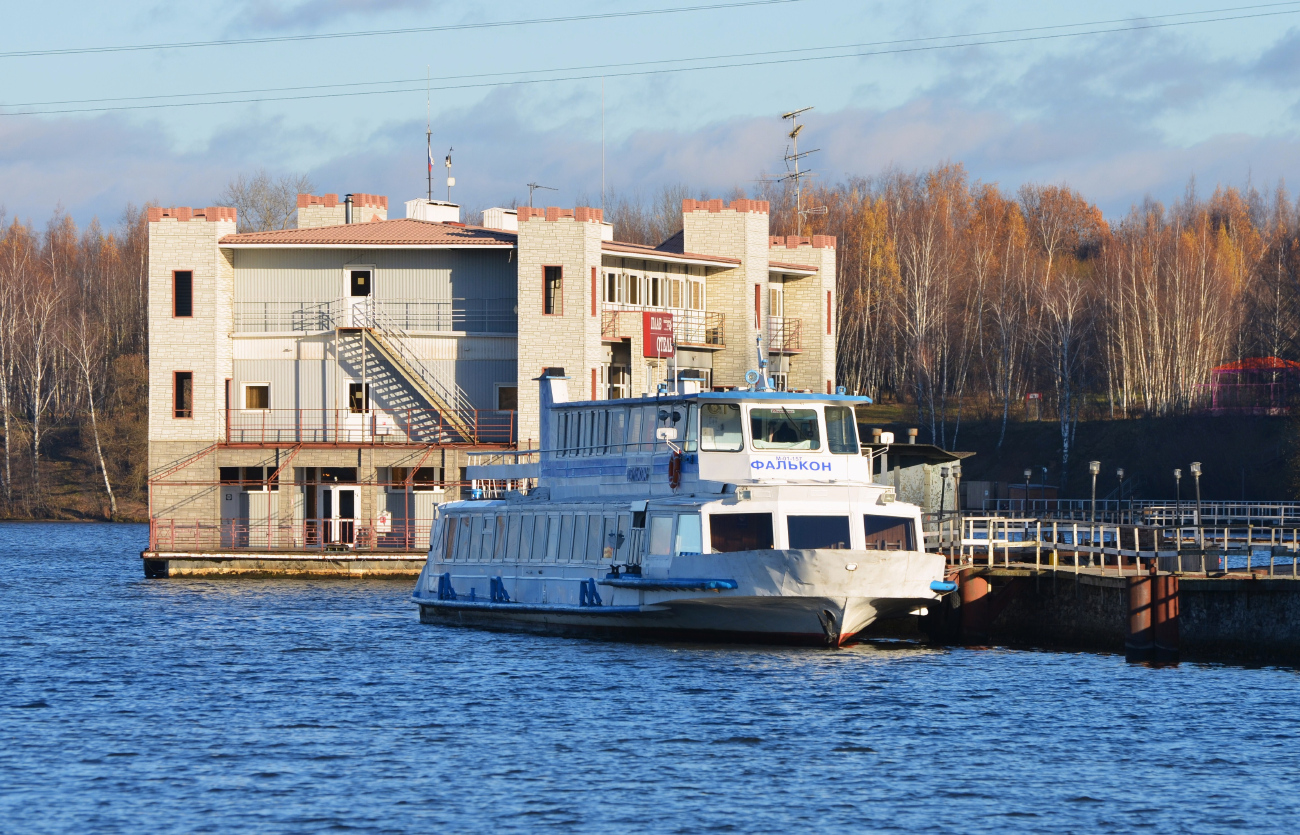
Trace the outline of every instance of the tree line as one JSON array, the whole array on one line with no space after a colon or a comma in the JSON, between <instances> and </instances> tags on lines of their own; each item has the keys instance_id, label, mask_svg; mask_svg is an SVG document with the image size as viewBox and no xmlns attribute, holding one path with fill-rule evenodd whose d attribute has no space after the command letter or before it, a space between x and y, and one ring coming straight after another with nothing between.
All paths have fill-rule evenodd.
<instances>
[{"instance_id":1,"label":"tree line","mask_svg":"<svg viewBox=\"0 0 1300 835\"><path fill-rule=\"evenodd\" d=\"M838 239L838 379L848 389L913 408L930 441L955 449L963 420L1000 420L1002 445L1009 422L1025 417L1025 395L1040 394L1043 417L1059 423L1063 470L1069 471L1076 426L1082 418L1179 415L1197 408L1215 364L1255 355L1300 359L1300 209L1281 186L1273 190L1217 188L1207 198L1192 187L1168 206L1149 199L1109 222L1095 205L1067 186L1027 184L1013 193L972 179L958 163L919 172L896 171L804 189L801 206L826 211L798 214L793 188L768 184L752 195L772 202L772 234L832 234ZM93 221L81 229L60 209L43 227L0 214L0 516L142 516L147 482L147 230L144 210L130 205L112 228ZM273 177L261 171L233 180L216 203L239 207L241 232L293 225L293 197L312 188L304 177ZM655 245L678 231L684 186L668 186L654 194L607 194L606 213L621 240Z\"/></svg>"}]
</instances>

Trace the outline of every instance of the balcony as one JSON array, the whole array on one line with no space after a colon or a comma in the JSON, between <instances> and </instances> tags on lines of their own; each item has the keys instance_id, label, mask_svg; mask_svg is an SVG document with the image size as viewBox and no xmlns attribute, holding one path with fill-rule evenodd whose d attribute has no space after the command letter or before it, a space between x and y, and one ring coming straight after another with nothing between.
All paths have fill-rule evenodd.
<instances>
[{"instance_id":1,"label":"balcony","mask_svg":"<svg viewBox=\"0 0 1300 835\"><path fill-rule=\"evenodd\" d=\"M797 353L801 351L801 318L768 316L768 325L767 344L769 353Z\"/></svg>"},{"instance_id":2,"label":"balcony","mask_svg":"<svg viewBox=\"0 0 1300 835\"><path fill-rule=\"evenodd\" d=\"M484 299L454 299L450 301L438 301L395 299L375 299L375 314L408 332L517 333L516 299L512 297ZM352 325L350 302L347 298L319 303L311 303L288 301L234 302L234 329L235 333L318 332Z\"/></svg>"},{"instance_id":3,"label":"balcony","mask_svg":"<svg viewBox=\"0 0 1300 835\"><path fill-rule=\"evenodd\" d=\"M646 312L667 314L673 316L674 344L685 347L702 347L716 349L725 348L724 314L717 312L672 308L665 309L616 304L605 304L602 310L602 340L612 341L630 337L633 332L639 328L640 318Z\"/></svg>"},{"instance_id":4,"label":"balcony","mask_svg":"<svg viewBox=\"0 0 1300 835\"><path fill-rule=\"evenodd\" d=\"M325 558L338 558L341 553L427 552L433 519L401 520L389 516L363 519L313 519L298 521L232 519L186 520L150 518L149 551L211 552L248 551L311 554Z\"/></svg>"},{"instance_id":5,"label":"balcony","mask_svg":"<svg viewBox=\"0 0 1300 835\"><path fill-rule=\"evenodd\" d=\"M369 446L394 445L432 445L455 446L510 445L515 440L517 413L512 411L460 410L450 414L430 409L407 408L388 411L375 409L365 412L355 412L349 409L225 409L225 444L231 446L346 445Z\"/></svg>"}]
</instances>

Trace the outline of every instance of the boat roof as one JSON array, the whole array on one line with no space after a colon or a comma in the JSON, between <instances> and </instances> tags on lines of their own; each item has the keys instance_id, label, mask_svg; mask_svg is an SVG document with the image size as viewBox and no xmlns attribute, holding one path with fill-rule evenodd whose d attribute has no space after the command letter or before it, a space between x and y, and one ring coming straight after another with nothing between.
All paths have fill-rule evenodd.
<instances>
[{"instance_id":1,"label":"boat roof","mask_svg":"<svg viewBox=\"0 0 1300 835\"><path fill-rule=\"evenodd\" d=\"M616 405L640 405L669 402L701 401L716 402L767 402L790 403L809 402L851 404L871 404L873 399L864 395L851 395L766 391L733 390L722 392L703 392L692 394L667 394L642 397L599 400L569 401L554 404L554 408L577 407L594 407Z\"/></svg>"}]
</instances>

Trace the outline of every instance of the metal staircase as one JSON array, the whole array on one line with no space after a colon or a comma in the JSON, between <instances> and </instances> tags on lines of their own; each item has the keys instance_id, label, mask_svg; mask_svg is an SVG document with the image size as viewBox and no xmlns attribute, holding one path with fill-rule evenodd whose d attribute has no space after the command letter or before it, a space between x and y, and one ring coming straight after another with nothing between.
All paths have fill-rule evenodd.
<instances>
[{"instance_id":1,"label":"metal staircase","mask_svg":"<svg viewBox=\"0 0 1300 835\"><path fill-rule=\"evenodd\" d=\"M426 403L431 412L421 411L419 418L413 418L409 431L414 435L422 435L434 442L453 441L457 435L463 442L470 443L477 441L476 411L467 394L453 381L448 384L427 368L416 356L409 343L410 335L388 316L378 311L372 300L367 305L359 305L353 309L353 327L339 329L356 331L361 335L357 347L364 351L368 345L394 369L413 393ZM390 404L397 406L410 399L409 394L377 378L371 381L372 393L383 395Z\"/></svg>"}]
</instances>

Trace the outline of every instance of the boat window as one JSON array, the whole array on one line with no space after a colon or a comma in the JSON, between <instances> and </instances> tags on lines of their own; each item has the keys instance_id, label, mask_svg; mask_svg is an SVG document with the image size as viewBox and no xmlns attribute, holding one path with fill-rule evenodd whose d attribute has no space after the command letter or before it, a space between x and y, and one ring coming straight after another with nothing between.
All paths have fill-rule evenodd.
<instances>
[{"instance_id":1,"label":"boat window","mask_svg":"<svg viewBox=\"0 0 1300 835\"><path fill-rule=\"evenodd\" d=\"M864 518L865 528L865 548L873 550L911 550L915 549L914 522L911 518L866 514Z\"/></svg>"},{"instance_id":2,"label":"boat window","mask_svg":"<svg viewBox=\"0 0 1300 835\"><path fill-rule=\"evenodd\" d=\"M585 562L585 557L587 530L587 524L588 518L586 514L579 514L574 517L574 526L572 551L570 557L570 562Z\"/></svg>"},{"instance_id":3,"label":"boat window","mask_svg":"<svg viewBox=\"0 0 1300 835\"><path fill-rule=\"evenodd\" d=\"M849 520L847 516L798 516L792 515L787 517L787 529L790 549L846 549L850 547L850 537Z\"/></svg>"},{"instance_id":4,"label":"boat window","mask_svg":"<svg viewBox=\"0 0 1300 835\"><path fill-rule=\"evenodd\" d=\"M627 413L625 409L620 408L612 411L610 415L609 438L610 450L611 454L623 454L625 450L623 445L626 441L625 429Z\"/></svg>"},{"instance_id":5,"label":"boat window","mask_svg":"<svg viewBox=\"0 0 1300 835\"><path fill-rule=\"evenodd\" d=\"M539 562L543 560L546 552L546 545L548 538L549 518L545 515L537 515L535 518L535 527L530 560Z\"/></svg>"},{"instance_id":6,"label":"boat window","mask_svg":"<svg viewBox=\"0 0 1300 835\"><path fill-rule=\"evenodd\" d=\"M500 561L504 559L506 551L507 541L506 533L507 519L506 515L502 514L497 516L495 522L494 544L493 561Z\"/></svg>"},{"instance_id":7,"label":"boat window","mask_svg":"<svg viewBox=\"0 0 1300 835\"><path fill-rule=\"evenodd\" d=\"M699 555L702 551L701 520L699 514L683 514L678 516L674 553L678 555Z\"/></svg>"},{"instance_id":8,"label":"boat window","mask_svg":"<svg viewBox=\"0 0 1300 835\"><path fill-rule=\"evenodd\" d=\"M672 516L651 516L650 521L650 528L649 553L653 555L666 555L671 554L673 520Z\"/></svg>"},{"instance_id":9,"label":"boat window","mask_svg":"<svg viewBox=\"0 0 1300 835\"><path fill-rule=\"evenodd\" d=\"M460 522L457 532L457 539L456 552L458 561L468 561L470 552L470 546L473 536L472 537L473 516L461 516Z\"/></svg>"},{"instance_id":10,"label":"boat window","mask_svg":"<svg viewBox=\"0 0 1300 835\"><path fill-rule=\"evenodd\" d=\"M740 409L737 404L709 403L702 406L700 421L700 450L705 451L740 451L743 446Z\"/></svg>"},{"instance_id":11,"label":"boat window","mask_svg":"<svg viewBox=\"0 0 1300 835\"><path fill-rule=\"evenodd\" d=\"M466 519L470 525L469 529L468 544L469 551L466 555L468 561L478 561L481 552L482 534L484 530L483 523L483 518L480 516L471 516Z\"/></svg>"},{"instance_id":12,"label":"boat window","mask_svg":"<svg viewBox=\"0 0 1300 835\"><path fill-rule=\"evenodd\" d=\"M642 409L638 408L630 408L630 419L626 443L629 445L628 450L632 452L640 451L638 445L641 428Z\"/></svg>"},{"instance_id":13,"label":"boat window","mask_svg":"<svg viewBox=\"0 0 1300 835\"><path fill-rule=\"evenodd\" d=\"M710 540L712 551L719 553L754 550L766 550L773 548L773 534L772 513L755 513L737 514L710 514Z\"/></svg>"},{"instance_id":14,"label":"boat window","mask_svg":"<svg viewBox=\"0 0 1300 835\"><path fill-rule=\"evenodd\" d=\"M459 520L455 517L451 517L444 520L443 525L443 533L445 540L444 561L449 562L454 559L455 551L455 535L456 525Z\"/></svg>"},{"instance_id":15,"label":"boat window","mask_svg":"<svg viewBox=\"0 0 1300 835\"><path fill-rule=\"evenodd\" d=\"M530 514L521 516L521 530L519 538L519 548L517 556L517 560L522 562L530 559L533 532L534 528L534 516Z\"/></svg>"},{"instance_id":16,"label":"boat window","mask_svg":"<svg viewBox=\"0 0 1300 835\"><path fill-rule=\"evenodd\" d=\"M698 420L698 407L694 404L687 405L685 422L684 439L681 445L686 452L693 452L697 451L698 430L697 418Z\"/></svg>"},{"instance_id":17,"label":"boat window","mask_svg":"<svg viewBox=\"0 0 1300 835\"><path fill-rule=\"evenodd\" d=\"M586 550L583 556L583 562L592 562L597 561L601 558L603 546L602 537L602 515L590 515L588 522L588 538Z\"/></svg>"},{"instance_id":18,"label":"boat window","mask_svg":"<svg viewBox=\"0 0 1300 835\"><path fill-rule=\"evenodd\" d=\"M754 408L749 411L754 449L815 450L820 448L817 413L816 409L779 407L775 408Z\"/></svg>"},{"instance_id":19,"label":"boat window","mask_svg":"<svg viewBox=\"0 0 1300 835\"><path fill-rule=\"evenodd\" d=\"M557 558L562 561L567 561L572 553L574 529L574 517L570 514L565 514L561 519L561 536L559 550L557 554Z\"/></svg>"},{"instance_id":20,"label":"boat window","mask_svg":"<svg viewBox=\"0 0 1300 835\"><path fill-rule=\"evenodd\" d=\"M828 448L832 454L858 454L859 450L856 432L854 411L848 407L832 407L828 406L825 410Z\"/></svg>"},{"instance_id":21,"label":"boat window","mask_svg":"<svg viewBox=\"0 0 1300 835\"><path fill-rule=\"evenodd\" d=\"M561 529L560 518L558 515L551 515L548 520L548 535L546 543L545 559L549 562L555 561L559 553L559 549Z\"/></svg>"},{"instance_id":22,"label":"boat window","mask_svg":"<svg viewBox=\"0 0 1300 835\"><path fill-rule=\"evenodd\" d=\"M506 538L506 546L505 557L511 559L518 560L519 550L520 529L522 521L522 517L518 514L511 513L506 517L508 525L508 535Z\"/></svg>"}]
</instances>

